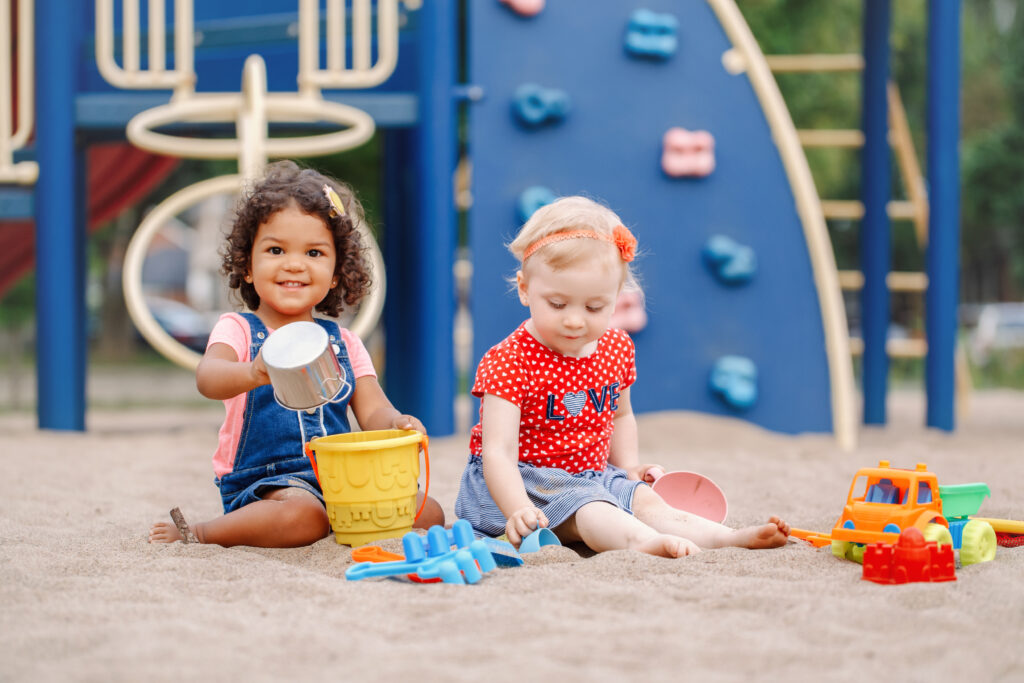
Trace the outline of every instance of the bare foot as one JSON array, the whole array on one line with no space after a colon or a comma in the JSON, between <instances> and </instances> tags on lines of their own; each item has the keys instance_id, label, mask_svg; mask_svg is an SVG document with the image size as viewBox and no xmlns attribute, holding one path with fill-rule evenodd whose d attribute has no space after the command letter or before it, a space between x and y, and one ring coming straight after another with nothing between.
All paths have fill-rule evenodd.
<instances>
[{"instance_id":1,"label":"bare foot","mask_svg":"<svg viewBox=\"0 0 1024 683\"><path fill-rule=\"evenodd\" d=\"M668 534L658 534L653 537L635 545L631 549L661 557L672 558L680 558L700 552L700 548L688 540Z\"/></svg>"},{"instance_id":2,"label":"bare foot","mask_svg":"<svg viewBox=\"0 0 1024 683\"><path fill-rule=\"evenodd\" d=\"M169 512L174 524L163 522L157 522L150 528L149 543L172 543L178 541L186 543L195 543L200 542L181 514L180 509L176 507Z\"/></svg>"},{"instance_id":3,"label":"bare foot","mask_svg":"<svg viewBox=\"0 0 1024 683\"><path fill-rule=\"evenodd\" d=\"M767 524L739 529L734 532L734 545L752 549L760 549L780 547L786 544L790 529L790 525L776 516L772 516Z\"/></svg>"}]
</instances>

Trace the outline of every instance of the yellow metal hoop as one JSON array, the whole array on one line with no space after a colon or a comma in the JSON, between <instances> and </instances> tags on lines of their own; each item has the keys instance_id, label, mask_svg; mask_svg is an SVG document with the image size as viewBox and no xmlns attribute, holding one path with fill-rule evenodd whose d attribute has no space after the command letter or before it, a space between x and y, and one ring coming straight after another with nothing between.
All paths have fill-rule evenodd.
<instances>
[{"instance_id":1,"label":"yellow metal hoop","mask_svg":"<svg viewBox=\"0 0 1024 683\"><path fill-rule=\"evenodd\" d=\"M242 93L208 95L196 95L189 99L155 107L140 113L129 122L126 133L128 138L134 145L155 153L178 157L213 159L237 158L243 154L243 142L236 138L226 139L190 138L154 132L154 128L171 124L194 122L215 123L235 123L244 112L244 97ZM299 98L292 94L279 96L269 93L265 99L266 121L271 122L328 121L347 126L344 130L302 137L270 138L263 143L267 156L280 158L294 156L300 157L324 155L361 145L372 137L375 128L373 119L363 111L350 106L317 98Z\"/></svg>"}]
</instances>

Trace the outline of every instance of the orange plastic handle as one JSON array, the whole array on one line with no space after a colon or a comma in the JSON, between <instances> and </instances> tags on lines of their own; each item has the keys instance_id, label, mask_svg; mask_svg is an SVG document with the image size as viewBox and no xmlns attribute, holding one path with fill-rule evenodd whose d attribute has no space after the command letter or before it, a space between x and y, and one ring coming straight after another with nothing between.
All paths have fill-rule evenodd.
<instances>
[{"instance_id":1,"label":"orange plastic handle","mask_svg":"<svg viewBox=\"0 0 1024 683\"><path fill-rule=\"evenodd\" d=\"M319 477L317 464L314 452L311 448L310 442L306 442L304 445L305 452L307 456L311 462L313 471L318 483L322 487Z\"/></svg>"},{"instance_id":2,"label":"orange plastic handle","mask_svg":"<svg viewBox=\"0 0 1024 683\"><path fill-rule=\"evenodd\" d=\"M810 531L797 528L791 528L790 535L810 543L816 547L821 547L830 544L832 539L829 535L818 532Z\"/></svg>"},{"instance_id":3,"label":"orange plastic handle","mask_svg":"<svg viewBox=\"0 0 1024 683\"><path fill-rule=\"evenodd\" d=\"M373 562L402 561L406 558L403 555L386 551L378 546L365 546L353 549L351 554L354 562Z\"/></svg>"},{"instance_id":4,"label":"orange plastic handle","mask_svg":"<svg viewBox=\"0 0 1024 683\"><path fill-rule=\"evenodd\" d=\"M426 479L426 483L423 500L414 518L414 521L418 520L423 510L429 493L430 477L429 452L428 444L429 442L429 438L425 433L422 440L422 444L424 455Z\"/></svg>"}]
</instances>

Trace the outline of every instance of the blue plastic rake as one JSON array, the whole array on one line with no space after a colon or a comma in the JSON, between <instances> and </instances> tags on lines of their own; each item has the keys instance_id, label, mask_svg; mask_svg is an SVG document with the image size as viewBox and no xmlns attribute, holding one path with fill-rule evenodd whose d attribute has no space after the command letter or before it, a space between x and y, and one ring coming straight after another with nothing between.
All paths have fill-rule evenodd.
<instances>
[{"instance_id":1,"label":"blue plastic rake","mask_svg":"<svg viewBox=\"0 0 1024 683\"><path fill-rule=\"evenodd\" d=\"M404 535L402 541L405 560L379 563L364 562L351 566L345 573L347 579L354 581L367 578L402 575L413 573L423 579L440 578L444 583L463 584L475 584L487 573L497 566L486 543L475 539L471 524L464 520L457 520L449 531L438 524L430 528L425 537L411 531Z\"/></svg>"}]
</instances>

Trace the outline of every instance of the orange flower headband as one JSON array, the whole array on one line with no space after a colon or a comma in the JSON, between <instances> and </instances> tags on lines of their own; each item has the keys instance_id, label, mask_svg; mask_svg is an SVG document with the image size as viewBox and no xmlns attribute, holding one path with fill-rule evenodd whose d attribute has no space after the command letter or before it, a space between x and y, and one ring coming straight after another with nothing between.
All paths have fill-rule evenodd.
<instances>
[{"instance_id":1,"label":"orange flower headband","mask_svg":"<svg viewBox=\"0 0 1024 683\"><path fill-rule=\"evenodd\" d=\"M623 261L627 263L633 261L636 253L637 240L627 228L621 224L614 227L611 235L604 234L586 230L575 230L553 233L546 236L532 243L525 251L523 257L524 262L534 253L548 244L578 238L585 238L608 242L617 248Z\"/></svg>"}]
</instances>

